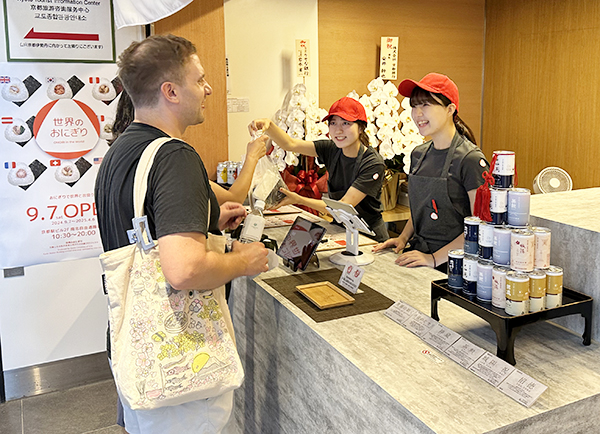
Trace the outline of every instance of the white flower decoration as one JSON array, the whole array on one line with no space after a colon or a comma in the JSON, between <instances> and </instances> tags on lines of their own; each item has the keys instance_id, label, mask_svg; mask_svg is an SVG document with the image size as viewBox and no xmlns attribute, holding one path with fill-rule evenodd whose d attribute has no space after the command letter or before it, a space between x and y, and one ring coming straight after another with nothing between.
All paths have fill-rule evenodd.
<instances>
[{"instance_id":1,"label":"white flower decoration","mask_svg":"<svg viewBox=\"0 0 600 434\"><path fill-rule=\"evenodd\" d=\"M304 111L308 106L309 105L308 100L304 95L293 95L290 101L289 105L292 110L297 109Z\"/></svg>"},{"instance_id":2,"label":"white flower decoration","mask_svg":"<svg viewBox=\"0 0 600 434\"><path fill-rule=\"evenodd\" d=\"M395 155L395 154L392 148L391 141L389 140L386 140L382 141L379 147L379 152L385 160L386 159L392 159Z\"/></svg>"},{"instance_id":3,"label":"white flower decoration","mask_svg":"<svg viewBox=\"0 0 600 434\"><path fill-rule=\"evenodd\" d=\"M395 125L398 126L400 123L400 114L396 111L392 111L392 115L391 115Z\"/></svg>"},{"instance_id":4,"label":"white flower decoration","mask_svg":"<svg viewBox=\"0 0 600 434\"><path fill-rule=\"evenodd\" d=\"M296 109L291 112L287 118L286 122L289 127L292 127L293 124L301 123L305 120L306 116L304 112L300 109Z\"/></svg>"},{"instance_id":5,"label":"white flower decoration","mask_svg":"<svg viewBox=\"0 0 600 434\"><path fill-rule=\"evenodd\" d=\"M317 124L318 132L319 136L326 136L329 132L329 128L327 124L328 123L322 122Z\"/></svg>"},{"instance_id":6,"label":"white flower decoration","mask_svg":"<svg viewBox=\"0 0 600 434\"><path fill-rule=\"evenodd\" d=\"M375 124L371 123L369 123L366 128L365 131L368 135L372 135L374 136L377 132L378 129Z\"/></svg>"},{"instance_id":7,"label":"white flower decoration","mask_svg":"<svg viewBox=\"0 0 600 434\"><path fill-rule=\"evenodd\" d=\"M382 103L373 110L373 111L375 115L378 119L384 117L391 117L392 108L385 103Z\"/></svg>"},{"instance_id":8,"label":"white flower decoration","mask_svg":"<svg viewBox=\"0 0 600 434\"><path fill-rule=\"evenodd\" d=\"M384 116L377 117L376 123L377 127L382 128L388 128L393 129L397 126L394 123L392 116L388 115L382 115Z\"/></svg>"},{"instance_id":9,"label":"white flower decoration","mask_svg":"<svg viewBox=\"0 0 600 434\"><path fill-rule=\"evenodd\" d=\"M306 118L307 122L312 121L310 122L315 122L320 121L319 115L319 111L318 109L311 106L309 106L306 110Z\"/></svg>"},{"instance_id":10,"label":"white flower decoration","mask_svg":"<svg viewBox=\"0 0 600 434\"><path fill-rule=\"evenodd\" d=\"M394 136L394 131L392 127L388 125L386 125L378 130L377 135L378 138L383 141L385 140L389 140L391 141L393 134Z\"/></svg>"},{"instance_id":11,"label":"white flower decoration","mask_svg":"<svg viewBox=\"0 0 600 434\"><path fill-rule=\"evenodd\" d=\"M404 152L404 148L402 146L401 142L395 141L392 137L392 149L396 155L398 155Z\"/></svg>"},{"instance_id":12,"label":"white flower decoration","mask_svg":"<svg viewBox=\"0 0 600 434\"><path fill-rule=\"evenodd\" d=\"M328 111L324 109L320 108L319 110L319 114L318 118L321 120L325 118L328 114Z\"/></svg>"},{"instance_id":13,"label":"white flower decoration","mask_svg":"<svg viewBox=\"0 0 600 434\"><path fill-rule=\"evenodd\" d=\"M298 155L292 152L287 152L284 160L287 165L295 166L296 165L299 163Z\"/></svg>"},{"instance_id":14,"label":"white flower decoration","mask_svg":"<svg viewBox=\"0 0 600 434\"><path fill-rule=\"evenodd\" d=\"M408 175L409 174L410 166L410 152L408 152L404 154L403 161L404 165L403 168L404 172Z\"/></svg>"},{"instance_id":15,"label":"white flower decoration","mask_svg":"<svg viewBox=\"0 0 600 434\"><path fill-rule=\"evenodd\" d=\"M403 125L413 122L412 119L410 110L405 110L400 113L400 121L401 121Z\"/></svg>"},{"instance_id":16,"label":"white flower decoration","mask_svg":"<svg viewBox=\"0 0 600 434\"><path fill-rule=\"evenodd\" d=\"M303 139L305 134L305 130L302 124L298 123L296 124L295 124L288 130L288 134L294 139Z\"/></svg>"},{"instance_id":17,"label":"white flower decoration","mask_svg":"<svg viewBox=\"0 0 600 434\"><path fill-rule=\"evenodd\" d=\"M352 90L354 91L349 92L346 96L354 99L358 101L360 98L356 90Z\"/></svg>"},{"instance_id":18,"label":"white flower decoration","mask_svg":"<svg viewBox=\"0 0 600 434\"><path fill-rule=\"evenodd\" d=\"M410 105L410 98L406 97L404 97L401 102L401 106L406 110L411 110L412 107Z\"/></svg>"},{"instance_id":19,"label":"white flower decoration","mask_svg":"<svg viewBox=\"0 0 600 434\"><path fill-rule=\"evenodd\" d=\"M371 94L370 99L373 106L374 107L376 107L383 103L387 101L387 97L382 91L378 91Z\"/></svg>"},{"instance_id":20,"label":"white flower decoration","mask_svg":"<svg viewBox=\"0 0 600 434\"><path fill-rule=\"evenodd\" d=\"M388 95L388 97L395 98L398 94L398 90L396 86L390 81L388 81L383 87L382 91Z\"/></svg>"},{"instance_id":21,"label":"white flower decoration","mask_svg":"<svg viewBox=\"0 0 600 434\"><path fill-rule=\"evenodd\" d=\"M377 78L372 80L367 86L368 90L372 93L374 93L382 90L384 86L384 80L380 77Z\"/></svg>"},{"instance_id":22,"label":"white flower decoration","mask_svg":"<svg viewBox=\"0 0 600 434\"><path fill-rule=\"evenodd\" d=\"M401 131L405 136L418 135L420 135L417 127L415 123L411 121L412 122L407 123L402 126Z\"/></svg>"},{"instance_id":23,"label":"white flower decoration","mask_svg":"<svg viewBox=\"0 0 600 434\"><path fill-rule=\"evenodd\" d=\"M387 105L394 111L397 112L400 107L400 103L397 99L396 97L389 97L387 101Z\"/></svg>"},{"instance_id":24,"label":"white flower decoration","mask_svg":"<svg viewBox=\"0 0 600 434\"><path fill-rule=\"evenodd\" d=\"M306 87L304 84L300 83L297 83L292 89L292 94L295 95L300 96L305 94L306 92Z\"/></svg>"},{"instance_id":25,"label":"white flower decoration","mask_svg":"<svg viewBox=\"0 0 600 434\"><path fill-rule=\"evenodd\" d=\"M359 98L359 102L365 107L365 110L372 110L373 108L370 98L365 94Z\"/></svg>"},{"instance_id":26,"label":"white flower decoration","mask_svg":"<svg viewBox=\"0 0 600 434\"><path fill-rule=\"evenodd\" d=\"M369 139L369 145L372 147L377 148L379 145L379 141L376 136L375 134L367 134Z\"/></svg>"},{"instance_id":27,"label":"white flower decoration","mask_svg":"<svg viewBox=\"0 0 600 434\"><path fill-rule=\"evenodd\" d=\"M369 109L365 109L366 116L368 124L374 122L375 118L375 115L373 110Z\"/></svg>"}]
</instances>

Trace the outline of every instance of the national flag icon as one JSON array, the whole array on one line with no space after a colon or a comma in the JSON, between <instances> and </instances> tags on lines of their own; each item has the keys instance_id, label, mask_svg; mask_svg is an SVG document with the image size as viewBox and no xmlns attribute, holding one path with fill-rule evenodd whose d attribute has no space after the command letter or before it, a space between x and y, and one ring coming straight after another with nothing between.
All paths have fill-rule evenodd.
<instances>
[{"instance_id":1,"label":"national flag icon","mask_svg":"<svg viewBox=\"0 0 600 434\"><path fill-rule=\"evenodd\" d=\"M11 81L9 76L0 76L0 83L10 83Z\"/></svg>"},{"instance_id":2,"label":"national flag icon","mask_svg":"<svg viewBox=\"0 0 600 434\"><path fill-rule=\"evenodd\" d=\"M49 163L51 167L56 167L61 166L61 160L59 159L53 159L52 161L51 159Z\"/></svg>"},{"instance_id":3,"label":"national flag icon","mask_svg":"<svg viewBox=\"0 0 600 434\"><path fill-rule=\"evenodd\" d=\"M13 120L13 118L11 117L2 117L1 120L2 124L12 124Z\"/></svg>"},{"instance_id":4,"label":"national flag icon","mask_svg":"<svg viewBox=\"0 0 600 434\"><path fill-rule=\"evenodd\" d=\"M16 162L5 162L4 165L5 169L12 169L16 168Z\"/></svg>"},{"instance_id":5,"label":"national flag icon","mask_svg":"<svg viewBox=\"0 0 600 434\"><path fill-rule=\"evenodd\" d=\"M103 122L104 122L105 118L105 116L104 115L100 115L100 121Z\"/></svg>"},{"instance_id":6,"label":"national flag icon","mask_svg":"<svg viewBox=\"0 0 600 434\"><path fill-rule=\"evenodd\" d=\"M100 78L98 77L89 77L89 81L91 85L92 84L94 83L94 80L96 84L99 84Z\"/></svg>"},{"instance_id":7,"label":"national flag icon","mask_svg":"<svg viewBox=\"0 0 600 434\"><path fill-rule=\"evenodd\" d=\"M95 157L93 160L94 164L101 164L101 163L103 159L103 157Z\"/></svg>"},{"instance_id":8,"label":"national flag icon","mask_svg":"<svg viewBox=\"0 0 600 434\"><path fill-rule=\"evenodd\" d=\"M46 83L51 84L49 83L54 83L55 81L55 77L46 77Z\"/></svg>"}]
</instances>

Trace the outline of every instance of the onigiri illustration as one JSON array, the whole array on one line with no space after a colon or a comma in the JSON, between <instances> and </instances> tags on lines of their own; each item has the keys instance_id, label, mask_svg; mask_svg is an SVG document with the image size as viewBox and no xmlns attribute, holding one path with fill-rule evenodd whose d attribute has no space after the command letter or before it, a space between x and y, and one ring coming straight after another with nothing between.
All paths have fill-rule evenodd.
<instances>
[{"instance_id":1,"label":"onigiri illustration","mask_svg":"<svg viewBox=\"0 0 600 434\"><path fill-rule=\"evenodd\" d=\"M27 186L31 184L35 181L35 177L30 167L24 163L18 162L20 163L16 163L15 167L9 171L8 176L8 182L15 186Z\"/></svg>"},{"instance_id":2,"label":"onigiri illustration","mask_svg":"<svg viewBox=\"0 0 600 434\"><path fill-rule=\"evenodd\" d=\"M113 129L114 119L110 118L105 118L105 120L100 120L100 138L108 140L113 138Z\"/></svg>"},{"instance_id":3,"label":"onigiri illustration","mask_svg":"<svg viewBox=\"0 0 600 434\"><path fill-rule=\"evenodd\" d=\"M21 143L29 141L32 137L31 129L29 127L26 122L20 119L13 119L13 123L8 125L5 130L5 138L10 141L13 142Z\"/></svg>"},{"instance_id":4,"label":"onigiri illustration","mask_svg":"<svg viewBox=\"0 0 600 434\"><path fill-rule=\"evenodd\" d=\"M10 83L5 84L2 89L2 97L6 100L12 102L21 102L26 101L29 97L29 93L24 83L19 79L15 77L10 77Z\"/></svg>"},{"instance_id":5,"label":"onigiri illustration","mask_svg":"<svg viewBox=\"0 0 600 434\"><path fill-rule=\"evenodd\" d=\"M71 163L66 163L56 169L55 176L56 180L60 182L67 183L75 182L79 180L81 176L79 170L75 164Z\"/></svg>"},{"instance_id":6,"label":"onigiri illustration","mask_svg":"<svg viewBox=\"0 0 600 434\"><path fill-rule=\"evenodd\" d=\"M95 84L92 90L92 96L96 99L102 101L111 101L116 98L117 94L116 90L112 83L108 79L104 78L100 78L99 83Z\"/></svg>"},{"instance_id":7,"label":"onigiri illustration","mask_svg":"<svg viewBox=\"0 0 600 434\"><path fill-rule=\"evenodd\" d=\"M56 78L53 82L48 84L47 91L47 95L51 100L66 99L70 99L74 96L71 88L69 84L64 79L60 78Z\"/></svg>"}]
</instances>

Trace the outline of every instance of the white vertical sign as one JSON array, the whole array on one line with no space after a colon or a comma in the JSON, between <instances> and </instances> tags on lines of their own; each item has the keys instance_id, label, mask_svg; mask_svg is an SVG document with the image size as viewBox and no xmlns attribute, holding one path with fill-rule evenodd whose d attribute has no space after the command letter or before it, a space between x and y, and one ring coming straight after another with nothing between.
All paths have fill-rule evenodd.
<instances>
[{"instance_id":1,"label":"white vertical sign","mask_svg":"<svg viewBox=\"0 0 600 434\"><path fill-rule=\"evenodd\" d=\"M297 77L311 77L310 49L310 41L307 39L296 39L296 65Z\"/></svg>"},{"instance_id":2,"label":"white vertical sign","mask_svg":"<svg viewBox=\"0 0 600 434\"><path fill-rule=\"evenodd\" d=\"M393 80L397 79L398 46L398 37L381 37L380 72L379 74L382 79L389 80Z\"/></svg>"}]
</instances>

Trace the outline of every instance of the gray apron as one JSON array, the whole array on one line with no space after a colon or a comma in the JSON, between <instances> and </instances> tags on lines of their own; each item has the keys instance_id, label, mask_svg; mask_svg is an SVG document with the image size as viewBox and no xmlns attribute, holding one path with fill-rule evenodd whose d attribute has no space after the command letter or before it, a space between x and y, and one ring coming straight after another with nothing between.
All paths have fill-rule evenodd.
<instances>
[{"instance_id":1,"label":"gray apron","mask_svg":"<svg viewBox=\"0 0 600 434\"><path fill-rule=\"evenodd\" d=\"M448 181L449 169L456 149L465 139L457 134L450 145L440 177L429 177L416 175L425 157L433 145L433 141L421 156L410 173L408 183L408 188L411 216L414 228L414 235L409 241L410 246L406 250L416 250L426 253L434 253L463 233L464 218L455 208L448 194Z\"/></svg>"}]
</instances>

